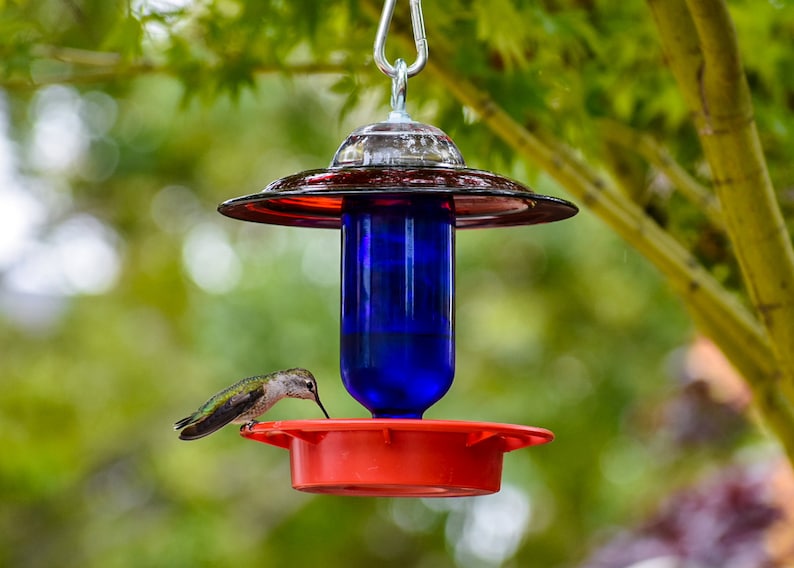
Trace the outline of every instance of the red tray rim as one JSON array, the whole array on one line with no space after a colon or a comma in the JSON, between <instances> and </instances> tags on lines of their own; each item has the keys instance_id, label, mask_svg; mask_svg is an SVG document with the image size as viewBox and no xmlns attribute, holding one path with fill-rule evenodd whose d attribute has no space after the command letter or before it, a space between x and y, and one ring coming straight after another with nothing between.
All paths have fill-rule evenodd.
<instances>
[{"instance_id":1,"label":"red tray rim","mask_svg":"<svg viewBox=\"0 0 794 568\"><path fill-rule=\"evenodd\" d=\"M554 438L553 432L544 428L522 425L488 422L451 420L424 419L380 418L346 418L342 419L320 419L267 421L259 422L251 427L250 431L281 430L327 431L354 431L387 429L409 431L448 432L468 433L479 430L507 434L532 434Z\"/></svg>"},{"instance_id":2,"label":"red tray rim","mask_svg":"<svg viewBox=\"0 0 794 568\"><path fill-rule=\"evenodd\" d=\"M329 433L358 432L382 432L386 434L397 432L463 434L467 435L467 445L473 445L480 441L496 436L501 438L505 444L503 451L507 452L524 447L549 443L554 439L554 433L544 428L503 423L424 419L360 418L338 419L286 420L260 422L250 427L245 426L241 428L241 435L247 438L287 448L285 439L276 444L276 438L288 437L306 441L317 441Z\"/></svg>"}]
</instances>

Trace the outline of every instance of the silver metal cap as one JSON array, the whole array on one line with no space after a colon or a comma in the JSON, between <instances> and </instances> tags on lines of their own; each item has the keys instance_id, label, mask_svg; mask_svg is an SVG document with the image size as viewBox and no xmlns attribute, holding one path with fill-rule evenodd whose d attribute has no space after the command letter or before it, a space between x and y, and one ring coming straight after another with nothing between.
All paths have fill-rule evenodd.
<instances>
[{"instance_id":1,"label":"silver metal cap","mask_svg":"<svg viewBox=\"0 0 794 568\"><path fill-rule=\"evenodd\" d=\"M449 136L437 127L413 121L396 121L390 120L363 126L353 131L342 143L334 156L330 168L337 168L371 166L443 167L465 167L465 162L459 150Z\"/></svg>"}]
</instances>

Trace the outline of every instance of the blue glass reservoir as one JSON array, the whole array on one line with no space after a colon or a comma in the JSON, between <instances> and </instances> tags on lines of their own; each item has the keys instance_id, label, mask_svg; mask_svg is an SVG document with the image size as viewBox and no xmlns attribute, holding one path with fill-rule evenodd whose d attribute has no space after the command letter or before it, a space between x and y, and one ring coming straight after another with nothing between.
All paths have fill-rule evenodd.
<instances>
[{"instance_id":1,"label":"blue glass reservoir","mask_svg":"<svg viewBox=\"0 0 794 568\"><path fill-rule=\"evenodd\" d=\"M438 195L404 195L398 196L358 196L345 198L342 214L342 262L341 373L344 384L349 393L372 413L373 417L418 418L445 394L452 384L454 373L454 215L451 197Z\"/></svg>"}]
</instances>

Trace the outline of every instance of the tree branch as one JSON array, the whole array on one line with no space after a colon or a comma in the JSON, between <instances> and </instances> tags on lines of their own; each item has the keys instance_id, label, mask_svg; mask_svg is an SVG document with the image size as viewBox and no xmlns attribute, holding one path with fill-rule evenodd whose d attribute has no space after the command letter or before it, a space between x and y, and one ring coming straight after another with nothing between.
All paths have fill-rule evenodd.
<instances>
[{"instance_id":1,"label":"tree branch","mask_svg":"<svg viewBox=\"0 0 794 568\"><path fill-rule=\"evenodd\" d=\"M754 402L767 423L784 445L789 456L794 460L794 410L789 402L778 390L778 371L772 363L770 347L759 324L681 245L643 213L641 209L626 199L603 178L575 159L572 154L553 151L515 121L491 99L457 74L431 60L427 68L459 101L479 114L483 122L523 158L542 168L575 198L588 207L658 268L668 279L672 287L682 298L705 333L714 340L744 376L754 394Z\"/></svg>"},{"instance_id":2,"label":"tree branch","mask_svg":"<svg viewBox=\"0 0 794 568\"><path fill-rule=\"evenodd\" d=\"M726 228L736 254L749 295L764 327L790 400L794 401L790 394L794 389L794 252L770 179L755 124L749 90L742 68L733 24L724 0L683 0L650 0L649 4L654 15L669 65L693 114L703 149L711 167L716 192L722 205Z\"/></svg>"}]
</instances>

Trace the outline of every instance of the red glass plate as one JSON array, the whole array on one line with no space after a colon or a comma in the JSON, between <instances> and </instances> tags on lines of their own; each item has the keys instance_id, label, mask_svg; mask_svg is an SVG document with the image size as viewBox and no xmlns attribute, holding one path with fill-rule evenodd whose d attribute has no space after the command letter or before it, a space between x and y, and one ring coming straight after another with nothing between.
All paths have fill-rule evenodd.
<instances>
[{"instance_id":1,"label":"red glass plate","mask_svg":"<svg viewBox=\"0 0 794 568\"><path fill-rule=\"evenodd\" d=\"M340 228L344 200L366 197L418 195L452 196L454 202L455 224L457 228L478 228L546 223L568 218L578 213L578 208L570 202L554 197L541 195L513 180L490 172L465 168L433 167L348 167L306 171L274 181L260 192L228 200L218 206L219 212L229 217L247 221L281 225L323 228Z\"/></svg>"}]
</instances>

